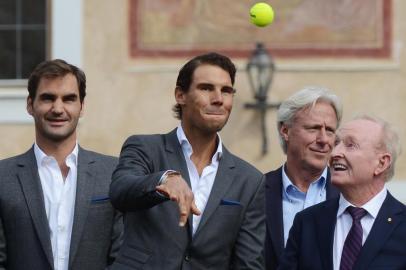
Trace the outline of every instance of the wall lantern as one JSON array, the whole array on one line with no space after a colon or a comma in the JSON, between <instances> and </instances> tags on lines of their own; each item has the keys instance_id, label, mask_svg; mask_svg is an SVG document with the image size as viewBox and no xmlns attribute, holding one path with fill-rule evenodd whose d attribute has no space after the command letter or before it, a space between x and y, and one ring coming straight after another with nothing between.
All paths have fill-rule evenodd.
<instances>
[{"instance_id":1,"label":"wall lantern","mask_svg":"<svg viewBox=\"0 0 406 270\"><path fill-rule=\"evenodd\" d=\"M268 151L267 131L266 124L266 113L268 109L277 108L279 107L280 103L268 103L268 93L272 82L275 66L271 56L262 43L257 43L256 48L253 52L247 64L246 69L250 85L255 101L255 103L246 103L245 108L258 110L261 118L262 144L262 156L266 155Z\"/></svg>"}]
</instances>

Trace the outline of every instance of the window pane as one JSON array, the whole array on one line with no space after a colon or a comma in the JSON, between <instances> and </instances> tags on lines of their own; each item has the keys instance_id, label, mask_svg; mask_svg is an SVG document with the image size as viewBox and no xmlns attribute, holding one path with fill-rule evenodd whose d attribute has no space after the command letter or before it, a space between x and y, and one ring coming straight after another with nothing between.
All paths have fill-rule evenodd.
<instances>
[{"instance_id":1,"label":"window pane","mask_svg":"<svg viewBox=\"0 0 406 270\"><path fill-rule=\"evenodd\" d=\"M0 0L0 25L3 24L15 24L16 22L16 0Z\"/></svg>"},{"instance_id":2,"label":"window pane","mask_svg":"<svg viewBox=\"0 0 406 270\"><path fill-rule=\"evenodd\" d=\"M16 74L16 31L0 31L0 57L1 61L0 68L0 79L10 79L15 78Z\"/></svg>"},{"instance_id":3,"label":"window pane","mask_svg":"<svg viewBox=\"0 0 406 270\"><path fill-rule=\"evenodd\" d=\"M45 0L22 0L22 24L44 24L45 22L46 6Z\"/></svg>"},{"instance_id":4,"label":"window pane","mask_svg":"<svg viewBox=\"0 0 406 270\"><path fill-rule=\"evenodd\" d=\"M22 78L28 78L31 72L35 67L36 65L45 60L45 30L26 30L22 32Z\"/></svg>"}]
</instances>

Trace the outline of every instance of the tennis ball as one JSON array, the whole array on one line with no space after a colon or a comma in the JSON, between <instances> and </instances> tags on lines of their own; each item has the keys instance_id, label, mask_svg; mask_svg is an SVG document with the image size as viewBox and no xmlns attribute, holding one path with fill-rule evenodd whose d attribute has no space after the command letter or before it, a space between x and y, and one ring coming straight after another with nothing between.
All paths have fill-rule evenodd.
<instances>
[{"instance_id":1,"label":"tennis ball","mask_svg":"<svg viewBox=\"0 0 406 270\"><path fill-rule=\"evenodd\" d=\"M263 2L258 2L260 3L257 3L251 7L250 12L251 22L257 26L262 27L264 27L273 22L274 17L274 12L272 7L268 4Z\"/></svg>"}]
</instances>

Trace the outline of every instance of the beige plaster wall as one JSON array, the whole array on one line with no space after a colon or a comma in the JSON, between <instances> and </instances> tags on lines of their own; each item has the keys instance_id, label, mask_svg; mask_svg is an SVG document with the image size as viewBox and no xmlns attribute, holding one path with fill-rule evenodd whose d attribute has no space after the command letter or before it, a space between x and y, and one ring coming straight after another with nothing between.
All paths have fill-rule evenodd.
<instances>
[{"instance_id":1,"label":"beige plaster wall","mask_svg":"<svg viewBox=\"0 0 406 270\"><path fill-rule=\"evenodd\" d=\"M174 102L173 91L178 69L188 59L184 58L165 60L129 59L128 28L128 2L124 0L85 0L83 4L84 28L83 61L88 80L88 94L85 106L85 113L79 128L79 140L83 147L118 156L123 141L131 134L160 133L167 132L176 126L178 122L172 115L171 108ZM406 54L403 46L406 41L406 21L400 12L406 9L406 1L394 0L394 56L390 60L324 59L302 59L298 60L276 59L277 71L274 78L270 98L274 102L280 101L306 85L321 85L331 88L342 98L344 106L344 121L356 113L372 113L391 121L398 129L403 145L406 145L406 125L403 114L406 113ZM275 111L269 111L267 116L269 147L268 155L261 157L261 140L259 116L256 112L244 109L244 104L253 100L243 68L247 59L233 59L240 68L235 85L238 90L234 103L233 113L225 129L221 132L224 143L231 151L252 163L265 173L283 164L284 158L278 142L275 120ZM32 144L34 133L33 125L0 125L2 141L0 145L0 159L22 152ZM395 179L406 179L406 154L398 160L398 167Z\"/></svg>"}]
</instances>

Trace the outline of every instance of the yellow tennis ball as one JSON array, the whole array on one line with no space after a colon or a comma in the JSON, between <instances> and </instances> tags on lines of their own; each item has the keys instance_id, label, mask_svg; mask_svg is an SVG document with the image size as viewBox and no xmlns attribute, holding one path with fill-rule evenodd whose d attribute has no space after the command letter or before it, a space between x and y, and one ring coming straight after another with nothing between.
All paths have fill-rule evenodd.
<instances>
[{"instance_id":1,"label":"yellow tennis ball","mask_svg":"<svg viewBox=\"0 0 406 270\"><path fill-rule=\"evenodd\" d=\"M262 27L264 27L273 22L274 17L274 12L272 7L268 4L263 2L258 2L260 3L257 3L251 7L250 12L251 22L257 26Z\"/></svg>"}]
</instances>

